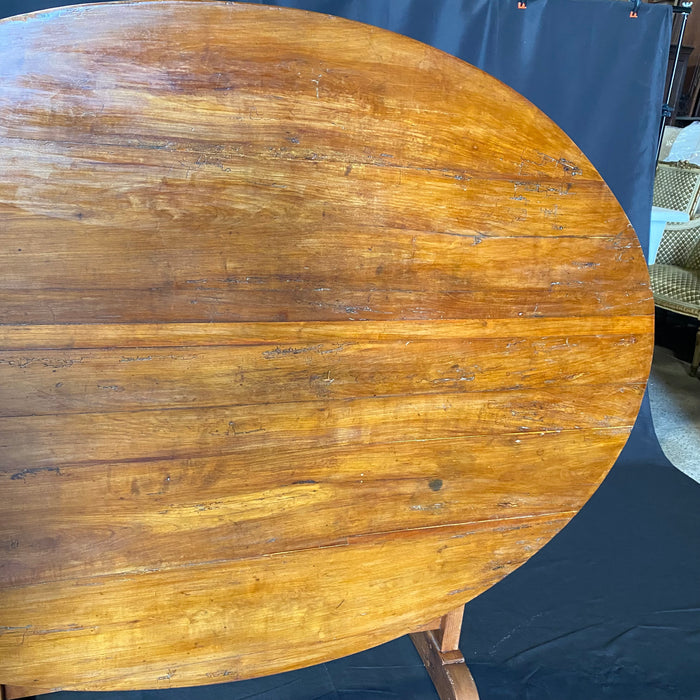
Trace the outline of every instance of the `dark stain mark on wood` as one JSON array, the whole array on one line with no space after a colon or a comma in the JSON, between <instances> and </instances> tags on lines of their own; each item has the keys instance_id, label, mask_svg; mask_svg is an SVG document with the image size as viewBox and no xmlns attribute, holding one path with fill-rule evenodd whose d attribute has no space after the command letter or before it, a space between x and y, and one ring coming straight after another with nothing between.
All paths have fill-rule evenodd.
<instances>
[{"instance_id":1,"label":"dark stain mark on wood","mask_svg":"<svg viewBox=\"0 0 700 700\"><path fill-rule=\"evenodd\" d=\"M430 480L429 485L430 489L435 492L440 491L443 485L443 481L442 480L438 478L433 478L435 479Z\"/></svg>"}]
</instances>

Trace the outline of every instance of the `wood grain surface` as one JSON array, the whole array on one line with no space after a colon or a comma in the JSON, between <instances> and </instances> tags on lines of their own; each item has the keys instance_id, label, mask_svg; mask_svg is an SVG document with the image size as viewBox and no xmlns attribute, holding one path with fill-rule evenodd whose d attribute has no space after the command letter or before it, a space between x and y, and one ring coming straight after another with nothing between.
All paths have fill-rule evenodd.
<instances>
[{"instance_id":1,"label":"wood grain surface","mask_svg":"<svg viewBox=\"0 0 700 700\"><path fill-rule=\"evenodd\" d=\"M605 477L629 434L645 387L652 349L653 304L642 254L630 223L598 173L563 132L526 100L478 69L403 36L328 16L263 6L180 0L71 7L0 21L0 683L62 689L133 689L205 684L279 672L353 653L406 633L477 596L528 559L572 518Z\"/></svg>"}]
</instances>

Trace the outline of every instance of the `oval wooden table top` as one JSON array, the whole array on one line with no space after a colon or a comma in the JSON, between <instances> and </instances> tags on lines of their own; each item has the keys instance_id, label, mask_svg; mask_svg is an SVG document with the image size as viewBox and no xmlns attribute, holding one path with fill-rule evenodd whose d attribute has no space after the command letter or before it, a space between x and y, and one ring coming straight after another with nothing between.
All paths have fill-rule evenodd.
<instances>
[{"instance_id":1,"label":"oval wooden table top","mask_svg":"<svg viewBox=\"0 0 700 700\"><path fill-rule=\"evenodd\" d=\"M643 394L651 357L653 304L641 249L624 213L597 172L564 133L525 99L476 68L408 38L338 18L272 7L180 0L85 6L38 13L0 22L0 483L0 683L71 689L130 689L201 684L278 672L339 657L395 638L475 597L528 559L572 518L604 478L628 436Z\"/></svg>"}]
</instances>

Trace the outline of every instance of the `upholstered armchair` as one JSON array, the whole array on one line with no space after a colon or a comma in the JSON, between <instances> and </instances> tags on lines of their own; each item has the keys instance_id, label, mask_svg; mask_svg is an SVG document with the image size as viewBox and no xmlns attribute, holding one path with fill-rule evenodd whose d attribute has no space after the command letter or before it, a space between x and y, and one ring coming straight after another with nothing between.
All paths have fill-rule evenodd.
<instances>
[{"instance_id":1,"label":"upholstered armchair","mask_svg":"<svg viewBox=\"0 0 700 700\"><path fill-rule=\"evenodd\" d=\"M656 257L656 262L649 267L652 288L656 306L678 313L700 319L700 219L694 219L688 222L667 224ZM700 359L700 328L696 336L695 348L690 370L691 375L696 376Z\"/></svg>"}]
</instances>

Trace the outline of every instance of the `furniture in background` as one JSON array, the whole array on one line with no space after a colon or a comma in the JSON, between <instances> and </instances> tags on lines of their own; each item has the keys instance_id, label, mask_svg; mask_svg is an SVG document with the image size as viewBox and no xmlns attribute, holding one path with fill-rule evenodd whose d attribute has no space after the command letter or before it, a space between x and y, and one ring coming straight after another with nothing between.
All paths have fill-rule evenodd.
<instances>
[{"instance_id":1,"label":"furniture in background","mask_svg":"<svg viewBox=\"0 0 700 700\"><path fill-rule=\"evenodd\" d=\"M668 222L687 222L697 209L698 199L700 195L700 166L682 160L681 162L661 162L657 165L653 195L649 243L648 250L648 262L651 266L655 261L656 252L660 243L663 232Z\"/></svg>"},{"instance_id":2,"label":"furniture in background","mask_svg":"<svg viewBox=\"0 0 700 700\"><path fill-rule=\"evenodd\" d=\"M656 258L656 262L650 266L649 271L656 306L674 312L700 320L700 220L696 219L688 222L670 224L666 226ZM697 333L694 352L690 367L690 374L696 376L700 360L700 328Z\"/></svg>"},{"instance_id":3,"label":"furniture in background","mask_svg":"<svg viewBox=\"0 0 700 700\"><path fill-rule=\"evenodd\" d=\"M700 126L695 124L682 129L667 128L662 144L662 150L666 158L684 160L671 160L657 164L655 181L648 258L651 283L657 307L696 319L700 319L700 283L699 279L700 257L700 219L697 214L700 189ZM700 329L698 329L693 357L690 364L690 375L696 375L700 358Z\"/></svg>"},{"instance_id":4,"label":"furniture in background","mask_svg":"<svg viewBox=\"0 0 700 700\"><path fill-rule=\"evenodd\" d=\"M139 2L71 8L0 23L0 309L0 441L0 524L6 544L0 576L0 679L12 694L34 690L162 688L229 681L298 668L352 653L410 632L443 698L465 699L477 693L457 646L462 606L525 562L575 515L607 473L629 435L642 397L651 358L653 305L641 249L626 216L598 173L568 137L525 99L479 70L408 38L325 15L231 3Z\"/></svg>"},{"instance_id":5,"label":"furniture in background","mask_svg":"<svg viewBox=\"0 0 700 700\"><path fill-rule=\"evenodd\" d=\"M654 264L656 256L665 228L669 222L684 222L689 220L688 214L684 212L679 212L673 209L654 206L653 205L651 215L648 254L647 258L649 265Z\"/></svg>"}]
</instances>

